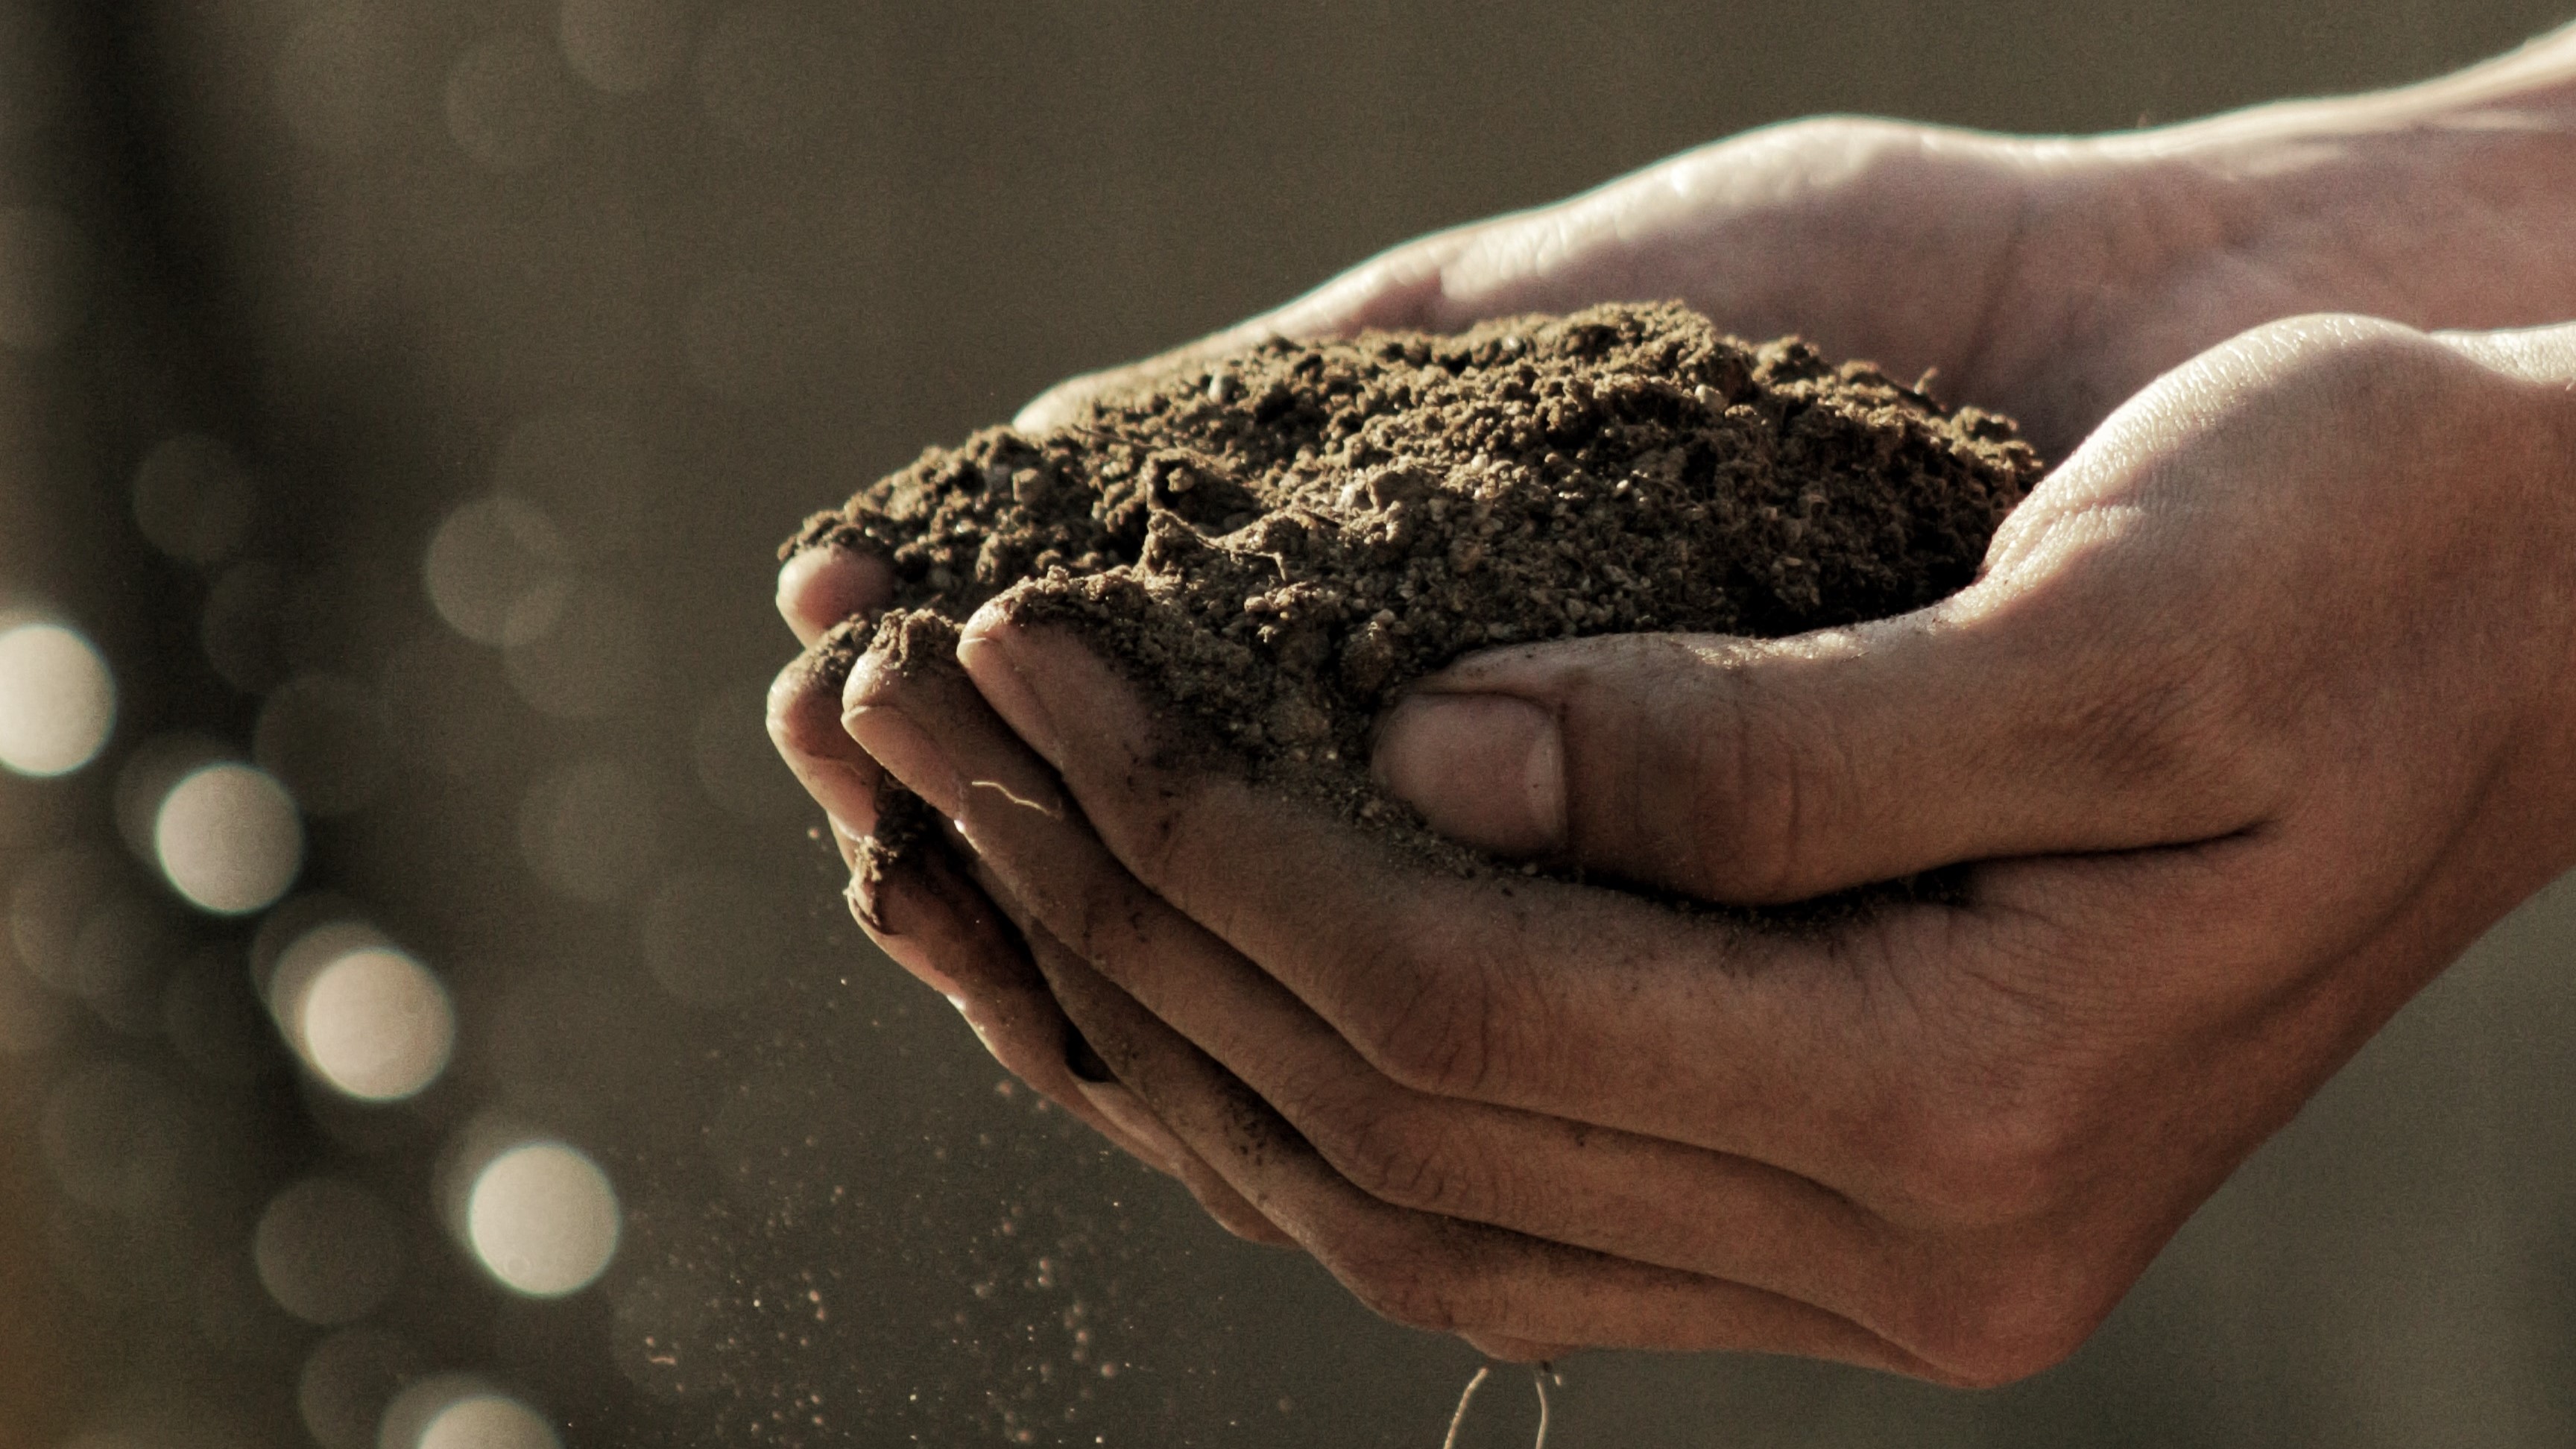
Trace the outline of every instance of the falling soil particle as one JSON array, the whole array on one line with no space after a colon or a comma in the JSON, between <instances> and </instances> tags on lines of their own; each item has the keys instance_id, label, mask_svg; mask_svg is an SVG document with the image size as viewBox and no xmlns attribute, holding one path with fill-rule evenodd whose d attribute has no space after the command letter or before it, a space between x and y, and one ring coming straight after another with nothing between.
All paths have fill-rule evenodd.
<instances>
[{"instance_id":1,"label":"falling soil particle","mask_svg":"<svg viewBox=\"0 0 2576 1449\"><path fill-rule=\"evenodd\" d=\"M1410 813L1373 790L1365 766L1373 722L1406 684L1479 648L1614 633L1677 631L1775 637L1913 611L1970 583L1996 526L2041 474L2041 462L2006 418L1969 408L1951 411L1862 363L1834 365L1794 338L1748 346L1679 304L1495 320L1453 337L1380 331L1317 344L1274 341L1092 402L1076 422L1035 436L992 428L864 489L842 510L814 517L788 548L831 542L889 560L898 592L874 647L909 650L1005 591L1018 617L1074 625L1168 711L1175 746L1324 802L1463 869L1492 868L1480 856L1431 841Z\"/></svg>"}]
</instances>

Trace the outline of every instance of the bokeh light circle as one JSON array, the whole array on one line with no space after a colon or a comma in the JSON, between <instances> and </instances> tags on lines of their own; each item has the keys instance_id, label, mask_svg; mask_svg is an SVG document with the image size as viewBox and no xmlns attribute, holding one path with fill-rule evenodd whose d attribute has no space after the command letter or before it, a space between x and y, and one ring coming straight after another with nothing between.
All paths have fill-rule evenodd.
<instances>
[{"instance_id":1,"label":"bokeh light circle","mask_svg":"<svg viewBox=\"0 0 2576 1449\"><path fill-rule=\"evenodd\" d=\"M839 49L822 29L820 16L772 4L736 6L714 19L701 43L694 74L703 110L717 132L755 148L778 149L794 145L820 129L822 107L849 78L835 74L832 63Z\"/></svg>"},{"instance_id":2,"label":"bokeh light circle","mask_svg":"<svg viewBox=\"0 0 2576 1449\"><path fill-rule=\"evenodd\" d=\"M559 18L559 38L567 64L589 85L608 93L636 93L649 90L667 80L686 50L689 18L681 0L563 0Z\"/></svg>"},{"instance_id":3,"label":"bokeh light circle","mask_svg":"<svg viewBox=\"0 0 2576 1449\"><path fill-rule=\"evenodd\" d=\"M511 687L526 704L543 714L560 719L600 719L629 708L651 689L657 657L654 641L664 638L660 624L636 600L598 580L584 580L559 596L559 612L548 616L550 627L539 637L523 642L514 639L504 655L504 671Z\"/></svg>"},{"instance_id":4,"label":"bokeh light circle","mask_svg":"<svg viewBox=\"0 0 2576 1449\"><path fill-rule=\"evenodd\" d=\"M687 870L663 879L646 902L638 923L643 959L652 978L675 998L694 1005L711 1006L736 1001L771 990L784 975L795 944L789 925L797 914L776 892L739 873Z\"/></svg>"},{"instance_id":5,"label":"bokeh light circle","mask_svg":"<svg viewBox=\"0 0 2576 1449\"><path fill-rule=\"evenodd\" d=\"M611 759L592 757L545 775L532 784L521 805L519 834L522 850L540 881L561 895L596 904L608 904L629 898L647 886L662 850L662 808L649 775Z\"/></svg>"},{"instance_id":6,"label":"bokeh light circle","mask_svg":"<svg viewBox=\"0 0 2576 1449\"><path fill-rule=\"evenodd\" d=\"M614 1257L620 1233L620 1212L614 1188L605 1173L584 1153L560 1142L533 1142L497 1154L476 1175L467 1203L466 1223L469 1245L487 1270L509 1288L532 1297L560 1297L579 1291L596 1280Z\"/></svg>"},{"instance_id":7,"label":"bokeh light circle","mask_svg":"<svg viewBox=\"0 0 2576 1449\"><path fill-rule=\"evenodd\" d=\"M15 971L0 971L0 1055L23 1056L46 1051L61 1042L71 1030L71 1023L61 1002ZM0 947L0 955L5 955L5 947Z\"/></svg>"},{"instance_id":8,"label":"bokeh light circle","mask_svg":"<svg viewBox=\"0 0 2576 1449\"><path fill-rule=\"evenodd\" d=\"M302 1320L319 1325L342 1325L366 1316L384 1303L399 1282L404 1265L400 1227L391 1209L357 1184L327 1177L304 1180L280 1192L263 1211L253 1235L253 1259L261 1283L279 1305Z\"/></svg>"},{"instance_id":9,"label":"bokeh light circle","mask_svg":"<svg viewBox=\"0 0 2576 1449\"><path fill-rule=\"evenodd\" d=\"M172 886L191 903L214 914L237 915L262 910L283 896L301 869L304 843L300 818L287 792L267 773L249 765L228 762L206 766L187 774L165 796L155 815L152 836L155 858Z\"/></svg>"},{"instance_id":10,"label":"bokeh light circle","mask_svg":"<svg viewBox=\"0 0 2576 1449\"><path fill-rule=\"evenodd\" d=\"M78 938L93 910L118 892L123 872L113 858L87 845L66 846L18 870L9 901L9 942L21 966L39 983L67 996L78 993Z\"/></svg>"},{"instance_id":11,"label":"bokeh light circle","mask_svg":"<svg viewBox=\"0 0 2576 1449\"><path fill-rule=\"evenodd\" d=\"M161 996L171 970L183 952L183 941L165 908L116 890L85 914L71 950L72 988L104 1023L130 1036L149 1037L158 1034L163 1024Z\"/></svg>"},{"instance_id":12,"label":"bokeh light circle","mask_svg":"<svg viewBox=\"0 0 2576 1449\"><path fill-rule=\"evenodd\" d=\"M476 162L493 171L518 172L535 168L551 156L573 119L572 100L551 50L531 36L501 34L478 43L463 53L448 76L444 97L448 130L461 149Z\"/></svg>"},{"instance_id":13,"label":"bokeh light circle","mask_svg":"<svg viewBox=\"0 0 2576 1449\"><path fill-rule=\"evenodd\" d=\"M434 535L424 558L424 582L440 617L464 637L488 645L523 645L542 637L554 627L571 585L566 548L550 519L532 503L506 494L468 501L449 514Z\"/></svg>"},{"instance_id":14,"label":"bokeh light circle","mask_svg":"<svg viewBox=\"0 0 2576 1449\"><path fill-rule=\"evenodd\" d=\"M321 1449L376 1449L378 1430L388 1405L407 1383L421 1376L424 1357L405 1339L379 1328L357 1327L339 1331L314 1346L298 1375L297 1402L301 1419Z\"/></svg>"},{"instance_id":15,"label":"bokeh light circle","mask_svg":"<svg viewBox=\"0 0 2576 1449\"><path fill-rule=\"evenodd\" d=\"M763 825L801 820L811 806L767 734L765 698L771 679L745 679L710 696L696 714L689 737L694 774L707 799L730 814Z\"/></svg>"},{"instance_id":16,"label":"bokeh light circle","mask_svg":"<svg viewBox=\"0 0 2576 1449\"><path fill-rule=\"evenodd\" d=\"M251 524L257 500L254 487L238 459L219 439L191 432L173 437L156 446L139 466L133 486L135 519L147 538L166 555L197 565L213 565L231 555L241 544Z\"/></svg>"},{"instance_id":17,"label":"bokeh light circle","mask_svg":"<svg viewBox=\"0 0 2576 1449\"><path fill-rule=\"evenodd\" d=\"M455 1035L455 1017L446 990L429 970L406 954L386 946L370 946L344 953L320 968L302 988L292 1037L309 1066L336 1090L365 1102L391 1102L415 1096L437 1080L449 1062Z\"/></svg>"},{"instance_id":18,"label":"bokeh light circle","mask_svg":"<svg viewBox=\"0 0 2576 1449\"><path fill-rule=\"evenodd\" d=\"M211 666L224 681L245 694L263 694L273 689L288 676L285 636L291 606L286 579L273 564L256 560L232 564L221 573L207 596L197 638Z\"/></svg>"},{"instance_id":19,"label":"bokeh light circle","mask_svg":"<svg viewBox=\"0 0 2576 1449\"><path fill-rule=\"evenodd\" d=\"M112 731L115 709L115 688L105 660L87 638L71 628L51 623L23 623L0 631L0 765L23 776L48 777L74 772L94 759Z\"/></svg>"},{"instance_id":20,"label":"bokeh light circle","mask_svg":"<svg viewBox=\"0 0 2576 1449\"><path fill-rule=\"evenodd\" d=\"M560 1439L548 1420L516 1396L501 1389L479 1373L443 1373L407 1382L385 1406L375 1429L372 1449L560 1449Z\"/></svg>"},{"instance_id":21,"label":"bokeh light circle","mask_svg":"<svg viewBox=\"0 0 2576 1449\"><path fill-rule=\"evenodd\" d=\"M632 552L645 542L650 532L648 516L657 498L667 497L673 488L638 429L617 415L586 410L545 410L526 415L511 430L494 458L492 480L496 494L530 501L541 508L564 536L579 539L584 557Z\"/></svg>"},{"instance_id":22,"label":"bokeh light circle","mask_svg":"<svg viewBox=\"0 0 2576 1449\"><path fill-rule=\"evenodd\" d=\"M344 160L369 150L387 128L401 91L394 74L402 57L384 7L367 4L320 6L288 35L279 51L273 75L276 102L286 129L301 143Z\"/></svg>"},{"instance_id":23,"label":"bokeh light circle","mask_svg":"<svg viewBox=\"0 0 2576 1449\"><path fill-rule=\"evenodd\" d=\"M509 1396L483 1392L458 1399L439 1411L419 1434L415 1449L558 1449L559 1440L546 1420L532 1409Z\"/></svg>"}]
</instances>

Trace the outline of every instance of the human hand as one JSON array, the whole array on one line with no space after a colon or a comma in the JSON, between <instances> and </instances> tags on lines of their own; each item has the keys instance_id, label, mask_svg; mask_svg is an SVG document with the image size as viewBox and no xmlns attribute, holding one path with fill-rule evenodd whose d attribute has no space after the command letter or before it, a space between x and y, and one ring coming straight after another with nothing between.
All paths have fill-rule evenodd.
<instances>
[{"instance_id":1,"label":"human hand","mask_svg":"<svg viewBox=\"0 0 2576 1449\"><path fill-rule=\"evenodd\" d=\"M1438 874L1304 806L1186 764L1124 681L1067 635L979 614L959 652L972 683L863 658L848 682L848 733L957 823L1063 1009L1120 1081L1190 1153L1381 1312L1513 1353L1584 1344L1801 1352L1967 1384L2011 1380L2070 1353L2194 1207L2416 989L2504 911L2576 858L2576 711L2570 708L2576 337L2433 339L2382 323L2323 317L2258 330L2164 378L2107 422L2008 522L1977 585L1911 617L1777 642L1644 635L1490 653L1425 684L1386 723L1379 770L1440 829L1475 843L1719 902L1785 901L1941 866L1962 867L1958 901L1905 903L1809 933L1762 932L1557 879Z\"/></svg>"},{"instance_id":2,"label":"human hand","mask_svg":"<svg viewBox=\"0 0 2576 1449\"><path fill-rule=\"evenodd\" d=\"M2365 113L2312 105L2098 142L2025 142L1869 122L1804 122L1694 153L1561 208L1479 225L1397 250L1297 304L1174 357L1237 344L1265 332L1327 333L1368 325L1456 326L1488 313L1680 294L1744 334L1800 329L1835 352L1875 354L1899 368L1940 368L1945 392L2021 413L2051 451L2072 441L2145 377L2244 324L2310 305L2354 305L2413 320L2487 324L2575 312L2554 204L2576 188L2524 184L2500 200L2486 168L2455 157L2466 136L2491 160L2497 129L2422 124L2427 106L2474 109L2492 94L2472 74L2441 86L2369 100ZM1119 1086L1077 1079L1083 1049L1021 947L994 919L992 867L948 859L932 875L880 882L873 929L900 917L909 929L880 937L892 954L958 1001L997 1056L1150 1162L1182 1172L1221 1220L1252 1237L1277 1232ZM783 677L772 728L851 853L872 819L877 763L838 726L837 675L806 661ZM834 621L884 598L871 562L825 547L798 556L781 575L781 605L807 644ZM1058 418L1098 377L1052 392L1022 416L1033 427ZM2483 226L2462 234L2433 197L2470 194ZM1473 839L1476 823L1434 797L1434 815ZM1542 1344L1470 1334L1505 1351ZM2390 225L2408 217L2440 217L2444 227ZM2421 255L2434 240L2451 248L2432 266Z\"/></svg>"},{"instance_id":3,"label":"human hand","mask_svg":"<svg viewBox=\"0 0 2576 1449\"><path fill-rule=\"evenodd\" d=\"M1342 336L1370 327L1455 331L1492 316L1679 298L1745 338L1801 333L1829 356L1870 358L1894 376L1932 375L1939 395L2012 415L2044 457L2060 458L2114 408L2165 371L2252 326L2310 312L2354 312L2428 329L2525 327L2576 316L2576 150L2576 30L2437 82L2372 95L2270 106L2176 126L2091 138L2013 137L1873 119L1829 117L1775 125L1681 154L1562 203L1457 227L1392 249L1287 305L1155 359L1066 381L1021 411L1024 431L1072 422L1086 397L1272 337Z\"/></svg>"},{"instance_id":4,"label":"human hand","mask_svg":"<svg viewBox=\"0 0 2576 1449\"><path fill-rule=\"evenodd\" d=\"M891 578L878 562L837 550L815 549L798 556L782 570L780 608L808 648L774 681L767 721L774 743L808 792L824 809L831 838L852 875L847 897L854 917L889 958L947 999L1000 1064L1142 1163L1182 1180L1216 1221L1240 1237L1273 1244L1289 1241L1125 1091L1071 1025L1028 955L1027 944L994 901L1010 898L948 826L895 859L875 850L872 840L889 776L842 724L842 696L852 663L870 636L869 620L892 599Z\"/></svg>"}]
</instances>

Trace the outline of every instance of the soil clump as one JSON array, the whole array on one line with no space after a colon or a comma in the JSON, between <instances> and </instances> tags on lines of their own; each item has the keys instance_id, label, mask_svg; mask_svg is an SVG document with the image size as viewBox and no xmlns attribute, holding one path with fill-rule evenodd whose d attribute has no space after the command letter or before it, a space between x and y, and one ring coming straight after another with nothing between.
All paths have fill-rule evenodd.
<instances>
[{"instance_id":1,"label":"soil clump","mask_svg":"<svg viewBox=\"0 0 2576 1449\"><path fill-rule=\"evenodd\" d=\"M877 624L877 649L953 637L953 624L1005 591L1021 617L1072 624L1171 713L1174 744L1321 800L1463 870L1496 864L1433 838L1367 780L1373 722L1405 685L1476 649L1602 634L1663 631L1782 636L1916 610L1970 583L1996 526L2043 472L2009 419L1973 408L1949 409L1863 363L1833 364L1796 338L1748 345L1676 303L1494 320L1457 335L1381 332L1319 343L1273 341L1092 402L1077 422L1033 437L999 427L923 457L806 524L787 551L827 541L886 558L899 582L895 607Z\"/></svg>"}]
</instances>

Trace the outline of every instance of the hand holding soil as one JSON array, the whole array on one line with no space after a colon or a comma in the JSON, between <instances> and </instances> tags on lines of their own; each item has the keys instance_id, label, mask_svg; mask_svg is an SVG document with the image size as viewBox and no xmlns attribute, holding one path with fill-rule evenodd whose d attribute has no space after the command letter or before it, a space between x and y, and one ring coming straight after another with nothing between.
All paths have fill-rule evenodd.
<instances>
[{"instance_id":1,"label":"hand holding soil","mask_svg":"<svg viewBox=\"0 0 2576 1449\"><path fill-rule=\"evenodd\" d=\"M931 801L972 851L882 880L862 913L888 952L957 998L1004 1062L1191 1187L1238 1232L1298 1242L1380 1311L1521 1355L1590 1344L1814 1353L1962 1383L2017 1378L2071 1352L2194 1207L2388 1017L2494 919L2576 859L2576 702L2569 699L2576 332L2436 336L2356 317L2266 318L2327 306L2464 326L2576 316L2563 247L2516 253L2503 226L2482 277L2385 269L2419 238L2317 227L2293 171L2282 236L2194 254L2170 211L2190 146L2087 149L1834 124L1737 141L1569 208L1434 239L1353 276L1270 324L1320 332L1677 291L1755 336L1791 325L2012 410L2071 454L2006 522L1973 585L1903 617L1766 641L1690 632L1614 634L1475 654L1397 703L1375 744L1378 779L1449 837L1559 873L1460 872L1173 741L1169 721L1065 625L986 606L954 650L963 674L872 653L837 692L824 650L781 679L780 741L855 853L884 770ZM1796 931L1767 930L1564 876L1582 871L1733 905L1790 901L1930 870L1953 888ZM826 547L790 562L781 601L802 636L892 597L882 564Z\"/></svg>"}]
</instances>

